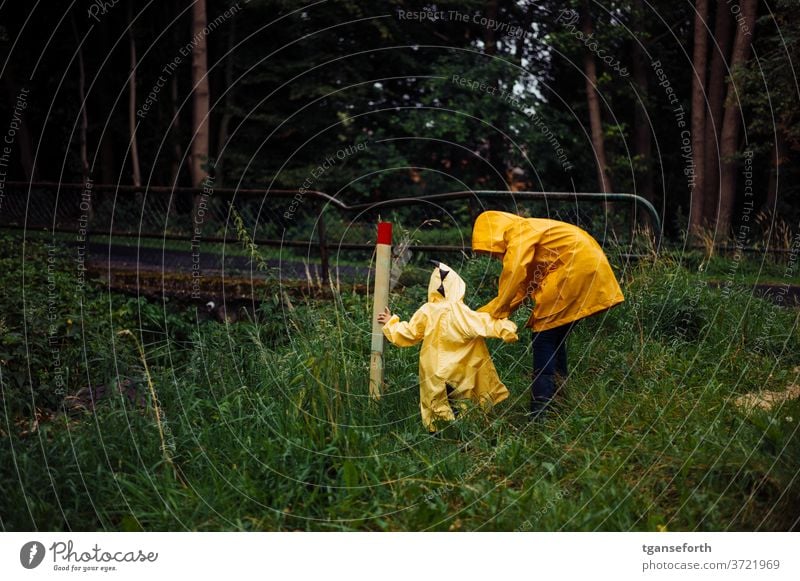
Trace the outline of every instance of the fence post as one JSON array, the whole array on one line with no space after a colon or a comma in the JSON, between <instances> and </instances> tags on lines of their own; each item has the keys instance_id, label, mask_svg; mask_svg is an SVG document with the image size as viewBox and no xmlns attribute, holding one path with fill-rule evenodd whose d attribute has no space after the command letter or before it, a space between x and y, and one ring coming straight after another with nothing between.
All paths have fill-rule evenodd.
<instances>
[{"instance_id":1,"label":"fence post","mask_svg":"<svg viewBox=\"0 0 800 581\"><path fill-rule=\"evenodd\" d=\"M377 315L383 313L388 304L392 256L391 258L392 224L387 222L379 222L375 258L375 276L372 317L372 333L369 388L371 398L380 400L383 390L383 380L384 376L383 359L384 336L381 324L377 320Z\"/></svg>"}]
</instances>

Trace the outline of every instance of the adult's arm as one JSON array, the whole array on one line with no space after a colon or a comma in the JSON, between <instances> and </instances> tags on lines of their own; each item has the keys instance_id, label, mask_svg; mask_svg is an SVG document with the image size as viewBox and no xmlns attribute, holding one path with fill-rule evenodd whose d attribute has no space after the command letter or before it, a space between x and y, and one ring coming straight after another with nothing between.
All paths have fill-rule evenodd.
<instances>
[{"instance_id":1,"label":"adult's arm","mask_svg":"<svg viewBox=\"0 0 800 581\"><path fill-rule=\"evenodd\" d=\"M479 309L479 312L485 312L498 319L505 319L521 304L524 299L533 289L528 289L529 268L533 261L536 247L536 238L531 228L526 225L514 231L513 239L507 243L507 249L503 259L503 269L499 280L497 297Z\"/></svg>"}]
</instances>

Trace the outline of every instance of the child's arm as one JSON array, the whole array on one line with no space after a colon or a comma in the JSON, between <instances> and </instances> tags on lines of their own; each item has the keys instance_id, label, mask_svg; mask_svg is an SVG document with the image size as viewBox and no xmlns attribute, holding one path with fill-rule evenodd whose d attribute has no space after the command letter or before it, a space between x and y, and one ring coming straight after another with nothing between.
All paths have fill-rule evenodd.
<instances>
[{"instance_id":1,"label":"child's arm","mask_svg":"<svg viewBox=\"0 0 800 581\"><path fill-rule=\"evenodd\" d=\"M420 342L423 338L427 320L427 315L425 305L414 314L409 322L402 322L397 315L392 315L387 306L382 314L381 312L377 317L378 322L384 325L383 332L387 339L396 346L403 347L412 346Z\"/></svg>"},{"instance_id":2,"label":"child's arm","mask_svg":"<svg viewBox=\"0 0 800 581\"><path fill-rule=\"evenodd\" d=\"M465 308L461 310L460 325L467 336L472 337L497 338L501 339L507 343L518 341L517 328L515 323L508 318L498 319L493 317L487 313L473 311L464 305Z\"/></svg>"}]
</instances>

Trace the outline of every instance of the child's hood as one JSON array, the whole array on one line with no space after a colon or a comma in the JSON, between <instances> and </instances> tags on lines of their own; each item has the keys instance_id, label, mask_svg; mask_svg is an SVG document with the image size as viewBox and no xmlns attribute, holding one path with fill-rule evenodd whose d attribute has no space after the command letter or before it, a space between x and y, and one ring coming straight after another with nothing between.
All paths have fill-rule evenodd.
<instances>
[{"instance_id":1,"label":"child's hood","mask_svg":"<svg viewBox=\"0 0 800 581\"><path fill-rule=\"evenodd\" d=\"M428 290L428 298L429 302L435 302L443 300L450 302L457 302L462 301L465 295L466 287L465 283L455 271L444 263L439 262L438 267L434 268L433 272L430 279Z\"/></svg>"}]
</instances>

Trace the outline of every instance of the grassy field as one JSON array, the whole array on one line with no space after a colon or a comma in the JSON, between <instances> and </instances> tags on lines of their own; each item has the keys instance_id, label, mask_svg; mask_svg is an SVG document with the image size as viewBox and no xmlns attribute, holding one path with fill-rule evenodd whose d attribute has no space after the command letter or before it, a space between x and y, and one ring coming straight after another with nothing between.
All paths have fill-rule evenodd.
<instances>
[{"instance_id":1,"label":"grassy field","mask_svg":"<svg viewBox=\"0 0 800 581\"><path fill-rule=\"evenodd\" d=\"M378 404L367 398L370 299L344 291L332 300L294 300L291 306L278 294L265 296L254 320L227 325L201 320L184 308L75 286L74 259L36 243L22 247L6 241L0 265L4 272L0 310L2 411L0 430L0 528L6 530L785 530L800 527L800 402L793 400L766 411L745 411L733 403L742 393L784 389L800 381L800 309L778 307L739 287L713 289L697 271L668 258L619 272L627 302L608 313L580 322L570 340L571 375L560 408L538 424L526 421L531 362L529 332L513 345L490 344L496 365L513 396L490 412L471 407L436 437L429 437L420 422L417 397L417 349L387 348L387 393ZM468 283L467 303L474 308L492 296L499 268L495 262L463 259L455 265ZM64 398L89 384L109 386L110 396L98 402L93 413L64 409ZM416 283L391 296L392 309L407 318L424 301L425 285ZM139 389L133 402L113 389L124 378ZM756 267L730 264L735 277ZM772 265L777 281L785 265ZM514 316L522 323L529 305Z\"/></svg>"}]
</instances>

